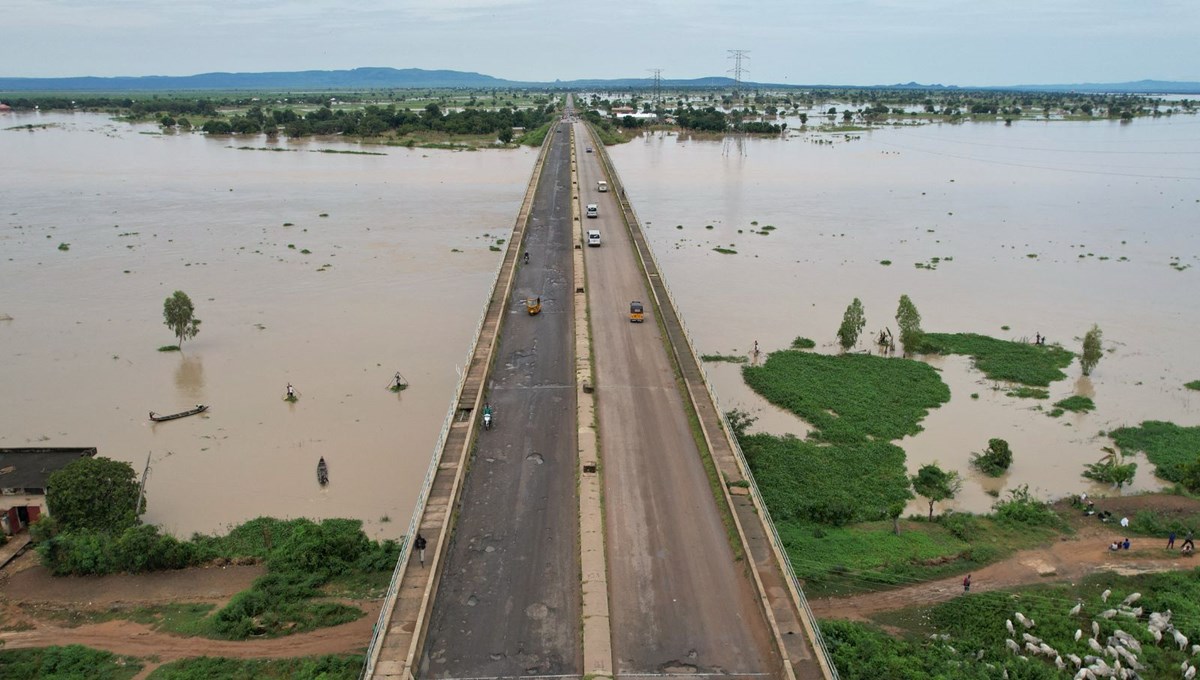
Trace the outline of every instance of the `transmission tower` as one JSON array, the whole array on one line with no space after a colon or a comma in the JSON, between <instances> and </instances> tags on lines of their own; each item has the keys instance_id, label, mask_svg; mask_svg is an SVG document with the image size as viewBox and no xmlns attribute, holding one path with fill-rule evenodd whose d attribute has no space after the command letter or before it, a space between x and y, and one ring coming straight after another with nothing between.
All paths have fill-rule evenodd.
<instances>
[{"instance_id":1,"label":"transmission tower","mask_svg":"<svg viewBox=\"0 0 1200 680\"><path fill-rule=\"evenodd\" d=\"M654 102L657 107L661 100L661 69L647 69L652 74L654 97Z\"/></svg>"},{"instance_id":2,"label":"transmission tower","mask_svg":"<svg viewBox=\"0 0 1200 680\"><path fill-rule=\"evenodd\" d=\"M734 74L734 93L735 97L740 93L743 74L749 74L749 68L743 65L743 61L749 61L749 54L750 50L735 49L733 50L727 50L728 54L728 58L734 60L734 67L727 72Z\"/></svg>"}]
</instances>

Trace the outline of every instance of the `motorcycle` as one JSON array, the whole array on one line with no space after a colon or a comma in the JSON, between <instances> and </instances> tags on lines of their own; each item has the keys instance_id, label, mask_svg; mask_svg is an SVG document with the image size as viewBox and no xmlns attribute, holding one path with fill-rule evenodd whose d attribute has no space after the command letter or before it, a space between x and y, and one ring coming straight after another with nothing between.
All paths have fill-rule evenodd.
<instances>
[{"instance_id":1,"label":"motorcycle","mask_svg":"<svg viewBox=\"0 0 1200 680\"><path fill-rule=\"evenodd\" d=\"M483 417L483 426L485 430L490 430L492 425L493 416L491 412L484 412Z\"/></svg>"}]
</instances>

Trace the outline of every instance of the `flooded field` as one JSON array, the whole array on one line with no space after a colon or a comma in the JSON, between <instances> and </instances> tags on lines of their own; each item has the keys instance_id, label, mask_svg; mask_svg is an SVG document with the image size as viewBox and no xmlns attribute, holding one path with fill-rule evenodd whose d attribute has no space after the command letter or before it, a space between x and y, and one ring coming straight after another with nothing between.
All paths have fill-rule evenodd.
<instances>
[{"instance_id":1,"label":"flooded field","mask_svg":"<svg viewBox=\"0 0 1200 680\"><path fill-rule=\"evenodd\" d=\"M258 515L361 518L374 537L396 537L405 530L416 497L501 255L488 247L511 231L537 149L472 153L353 145L325 140L288 141L157 134L158 126L134 126L91 115L0 115L0 154L9 169L0 191L0 319L0 397L0 446L97 446L101 455L131 462L139 473L150 455L147 520L179 535L215 531ZM163 300L177 289L188 293L203 324L181 353L156 350L175 341L162 321ZM197 403L212 405L208 414L152 425L146 414L183 411ZM329 463L330 486L318 487L315 469L320 456ZM385 389L398 370L412 385L399 395ZM282 401L288 382L299 392L297 404ZM287 151L241 150L232 146L279 147ZM49 126L30 130L3 130L25 124Z\"/></svg>"},{"instance_id":2,"label":"flooded field","mask_svg":"<svg viewBox=\"0 0 1200 680\"><path fill-rule=\"evenodd\" d=\"M901 441L911 472L931 460L961 472L967 481L951 508L986 512L996 493L1025 483L1045 498L1080 492L1115 493L1080 476L1084 466L1101 458L1109 440L1097 433L1150 418L1200 424L1200 393L1182 387L1200 376L1195 337L1200 318L1200 119L1180 116L1168 121L984 124L911 127L836 135L791 135L787 140L693 141L656 133L610 151L644 225L700 353L750 353L756 340L764 353L786 347L797 335L813 338L822 352L836 352L835 332L852 297L862 298L868 315L864 338L894 324L898 297L911 295L928 331L975 332L1007 339L1033 339L1038 332L1078 353L1083 333L1095 322L1104 330L1106 354L1090 379L1081 377L1077 362L1068 369L1069 378L1051 385L1051 400L1014 399L971 367L966 357L933 358L953 398L924 421L925 432ZM725 409L742 408L758 417L758 430L804 435L805 424L764 402L743 385L738 365L705 364ZM969 466L970 453L982 451L991 437L1008 439L1016 459L1007 476L984 478ZM1035 408L1074 394L1093 396L1097 411L1052 418ZM1141 456L1133 490L1161 487ZM923 501L915 500L909 511L922 512Z\"/></svg>"}]
</instances>

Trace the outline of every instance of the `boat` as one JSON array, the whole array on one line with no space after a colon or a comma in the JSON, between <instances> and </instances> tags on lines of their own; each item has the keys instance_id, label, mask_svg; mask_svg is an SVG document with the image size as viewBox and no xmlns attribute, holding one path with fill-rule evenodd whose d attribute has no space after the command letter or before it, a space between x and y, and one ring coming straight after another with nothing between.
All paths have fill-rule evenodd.
<instances>
[{"instance_id":1,"label":"boat","mask_svg":"<svg viewBox=\"0 0 1200 680\"><path fill-rule=\"evenodd\" d=\"M161 415L157 414L153 411L149 412L149 417L152 421L159 422L173 420L201 413L207 410L209 406L202 404L197 404L194 408L187 411L166 415Z\"/></svg>"},{"instance_id":2,"label":"boat","mask_svg":"<svg viewBox=\"0 0 1200 680\"><path fill-rule=\"evenodd\" d=\"M321 457L317 465L317 479L320 485L324 486L328 484L329 479L328 474L328 467L324 458Z\"/></svg>"}]
</instances>

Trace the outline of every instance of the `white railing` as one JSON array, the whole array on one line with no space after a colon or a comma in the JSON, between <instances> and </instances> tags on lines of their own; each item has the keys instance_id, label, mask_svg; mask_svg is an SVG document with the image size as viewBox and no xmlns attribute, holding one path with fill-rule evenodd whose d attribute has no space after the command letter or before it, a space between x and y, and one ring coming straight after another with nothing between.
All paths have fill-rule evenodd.
<instances>
[{"instance_id":1,"label":"white railing","mask_svg":"<svg viewBox=\"0 0 1200 680\"><path fill-rule=\"evenodd\" d=\"M799 604L812 624L815 637L813 641L824 658L825 664L834 680L839 680L839 674L793 567L787 552L743 452L725 413L721 408L720 401L713 388L706 369L696 353L694 340L680 312L680 308L646 236L640 228L641 222L626 194L624 186L611 162L607 158L607 153L603 152L614 190L618 192L618 199L624 209L630 214L642 233L647 252L658 274L658 282L664 289L673 308L689 350L702 376L706 389L723 423L734 453L738 459L756 506L771 533L771 537L778 552L783 557L786 575L798 596Z\"/></svg>"}]
</instances>

